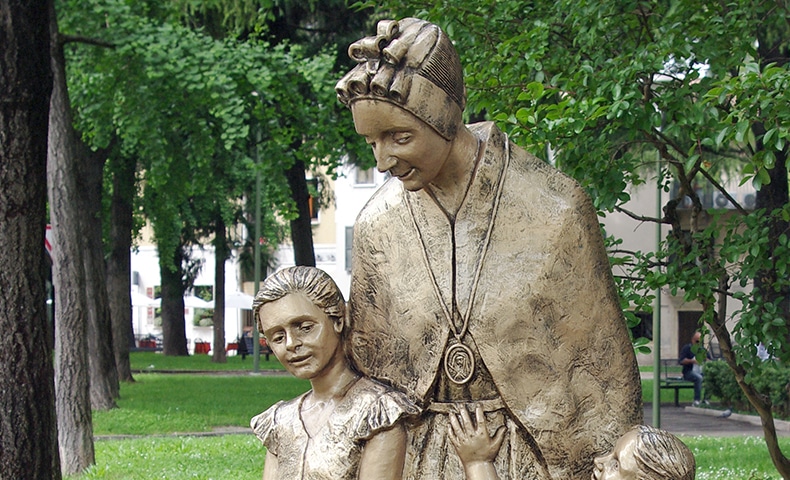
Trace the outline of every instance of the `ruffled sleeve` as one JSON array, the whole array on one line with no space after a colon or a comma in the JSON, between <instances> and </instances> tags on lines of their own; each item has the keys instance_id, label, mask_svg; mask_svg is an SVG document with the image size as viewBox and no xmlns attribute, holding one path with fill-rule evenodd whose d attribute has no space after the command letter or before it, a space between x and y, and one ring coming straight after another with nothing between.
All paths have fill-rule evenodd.
<instances>
[{"instance_id":1,"label":"ruffled sleeve","mask_svg":"<svg viewBox=\"0 0 790 480\"><path fill-rule=\"evenodd\" d=\"M355 430L357 439L362 440L367 440L382 431L388 430L400 421L416 416L420 413L420 409L402 393L372 381L381 391L373 397L367 409L367 414L361 416Z\"/></svg>"},{"instance_id":2,"label":"ruffled sleeve","mask_svg":"<svg viewBox=\"0 0 790 480\"><path fill-rule=\"evenodd\" d=\"M280 401L275 404L265 411L260 414L255 416L251 419L250 426L257 437L272 454L277 455L277 438L275 426L275 419L277 411L284 402Z\"/></svg>"}]
</instances>

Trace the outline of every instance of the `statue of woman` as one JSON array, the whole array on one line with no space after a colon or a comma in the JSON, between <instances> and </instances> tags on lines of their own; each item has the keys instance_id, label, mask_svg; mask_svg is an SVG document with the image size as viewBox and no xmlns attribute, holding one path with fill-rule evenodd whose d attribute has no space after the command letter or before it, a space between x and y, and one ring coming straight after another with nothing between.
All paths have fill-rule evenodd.
<instances>
[{"instance_id":1,"label":"statue of woman","mask_svg":"<svg viewBox=\"0 0 790 480\"><path fill-rule=\"evenodd\" d=\"M279 402L251 420L251 428L267 448L263 480L309 479L313 480L402 479L406 436L401 420L419 411L404 395L359 374L350 366L344 347L347 330L345 302L337 286L328 274L318 268L298 266L279 270L264 281L253 302L254 315L274 354L290 373L311 383L311 390L295 399Z\"/></svg>"},{"instance_id":2,"label":"statue of woman","mask_svg":"<svg viewBox=\"0 0 790 480\"><path fill-rule=\"evenodd\" d=\"M350 108L356 130L371 145L379 170L392 176L371 198L358 217L354 227L350 300L351 354L359 371L407 393L425 412L409 431L404 479L463 479L463 468L448 439L450 413L479 404L493 432L505 426L504 445L493 463L501 479L589 479L592 471L589 459L606 450L632 425L642 423L641 390L636 362L616 293L595 210L588 196L576 182L514 144L492 122L464 125L465 92L460 61L452 42L438 26L418 19L379 22L376 35L354 42L348 52L358 63L336 86L339 100Z\"/></svg>"}]
</instances>

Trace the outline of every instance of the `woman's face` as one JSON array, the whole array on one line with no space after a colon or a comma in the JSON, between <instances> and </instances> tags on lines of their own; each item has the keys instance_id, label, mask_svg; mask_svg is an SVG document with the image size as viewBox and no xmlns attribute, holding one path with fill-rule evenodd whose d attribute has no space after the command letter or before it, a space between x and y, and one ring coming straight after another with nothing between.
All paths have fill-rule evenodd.
<instances>
[{"instance_id":1,"label":"woman's face","mask_svg":"<svg viewBox=\"0 0 790 480\"><path fill-rule=\"evenodd\" d=\"M405 188L410 191L417 191L440 178L449 155L452 143L446 140L427 124L407 111L388 102L369 100L359 100L352 103L351 109L356 131L365 138L368 144L372 147L379 171L389 173L403 182Z\"/></svg>"},{"instance_id":2,"label":"woman's face","mask_svg":"<svg viewBox=\"0 0 790 480\"><path fill-rule=\"evenodd\" d=\"M594 468L592 476L592 480L636 480L638 471L636 460L634 454L638 438L638 430L631 430L624 435L618 440L613 449L609 454L594 459Z\"/></svg>"},{"instance_id":3,"label":"woman's face","mask_svg":"<svg viewBox=\"0 0 790 480\"><path fill-rule=\"evenodd\" d=\"M333 366L344 360L340 336L342 329L342 322L334 323L327 315L302 293L291 293L278 300L262 305L259 310L263 332L274 354L290 373L298 378L312 380L319 377Z\"/></svg>"}]
</instances>

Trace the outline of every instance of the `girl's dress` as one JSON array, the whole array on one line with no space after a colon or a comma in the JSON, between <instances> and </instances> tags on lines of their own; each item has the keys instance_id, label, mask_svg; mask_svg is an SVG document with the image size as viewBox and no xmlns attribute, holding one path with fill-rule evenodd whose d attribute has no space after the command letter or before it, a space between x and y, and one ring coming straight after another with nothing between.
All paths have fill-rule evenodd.
<instances>
[{"instance_id":1,"label":"girl's dress","mask_svg":"<svg viewBox=\"0 0 790 480\"><path fill-rule=\"evenodd\" d=\"M352 383L324 425L311 438L305 428L300 413L302 404L309 392L291 400L278 402L267 410L251 419L251 426L256 435L278 460L278 480L298 479L303 480L356 480L364 443L379 432L392 428L402 417L416 415L420 411L405 395L371 379L360 377Z\"/></svg>"}]
</instances>

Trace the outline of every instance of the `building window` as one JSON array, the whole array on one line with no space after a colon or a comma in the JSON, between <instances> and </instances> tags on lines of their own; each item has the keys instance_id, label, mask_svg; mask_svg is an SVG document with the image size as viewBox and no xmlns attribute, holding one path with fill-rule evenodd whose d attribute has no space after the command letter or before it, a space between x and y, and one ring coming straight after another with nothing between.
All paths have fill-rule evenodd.
<instances>
[{"instance_id":1,"label":"building window","mask_svg":"<svg viewBox=\"0 0 790 480\"><path fill-rule=\"evenodd\" d=\"M315 178L312 179L307 179L308 191L309 195L308 200L308 204L311 221L313 223L319 223L319 215L320 207L318 199L318 180Z\"/></svg>"},{"instance_id":2,"label":"building window","mask_svg":"<svg viewBox=\"0 0 790 480\"><path fill-rule=\"evenodd\" d=\"M373 185L375 182L374 172L374 168L363 169L355 166L354 183L356 185Z\"/></svg>"}]
</instances>

